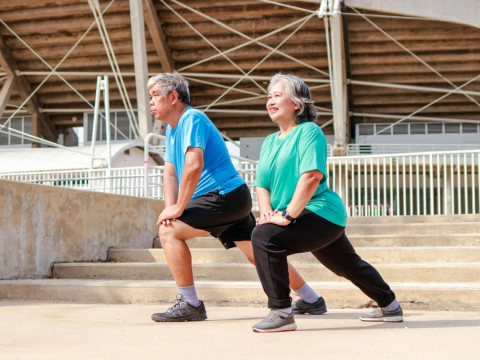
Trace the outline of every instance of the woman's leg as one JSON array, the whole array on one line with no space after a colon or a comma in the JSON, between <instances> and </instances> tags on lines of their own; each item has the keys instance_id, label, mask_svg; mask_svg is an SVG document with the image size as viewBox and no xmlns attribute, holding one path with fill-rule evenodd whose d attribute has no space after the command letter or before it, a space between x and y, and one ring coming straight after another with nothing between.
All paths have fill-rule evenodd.
<instances>
[{"instance_id":1,"label":"woman's leg","mask_svg":"<svg viewBox=\"0 0 480 360\"><path fill-rule=\"evenodd\" d=\"M268 297L268 307L272 309L282 309L289 308L291 304L289 281L289 276L287 256L288 254L285 248L272 242L272 238L285 230L281 226L269 224L257 226L252 233L252 242L254 253L254 260L257 271L264 290Z\"/></svg>"},{"instance_id":2,"label":"woman's leg","mask_svg":"<svg viewBox=\"0 0 480 360\"><path fill-rule=\"evenodd\" d=\"M280 309L290 307L291 302L288 275L288 268L287 255L314 251L326 246L337 239L344 232L344 228L333 224L333 227L326 228L322 222L331 223L308 210L304 210L298 218L296 222L287 226L281 226L270 224L256 226L252 234L252 243L254 252L255 264L263 287L269 299L269 307L273 309Z\"/></svg>"},{"instance_id":3,"label":"woman's leg","mask_svg":"<svg viewBox=\"0 0 480 360\"><path fill-rule=\"evenodd\" d=\"M392 303L395 299L395 295L388 285L374 267L359 257L344 232L338 239L327 246L311 253L326 267L336 274L349 280L370 298L377 302L380 307L385 307Z\"/></svg>"},{"instance_id":4,"label":"woman's leg","mask_svg":"<svg viewBox=\"0 0 480 360\"><path fill-rule=\"evenodd\" d=\"M299 289L305 285L305 281L304 280L295 268L295 267L288 262L288 268L290 288L294 290ZM240 249L251 263L255 265L253 250L251 241L238 241L233 243Z\"/></svg>"}]
</instances>

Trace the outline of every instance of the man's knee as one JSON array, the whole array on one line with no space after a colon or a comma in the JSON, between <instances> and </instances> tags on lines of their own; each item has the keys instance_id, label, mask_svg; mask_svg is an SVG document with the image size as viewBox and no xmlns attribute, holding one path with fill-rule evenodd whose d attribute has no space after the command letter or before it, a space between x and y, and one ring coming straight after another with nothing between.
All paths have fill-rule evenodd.
<instances>
[{"instance_id":1,"label":"man's knee","mask_svg":"<svg viewBox=\"0 0 480 360\"><path fill-rule=\"evenodd\" d=\"M175 240L174 237L174 229L170 226L161 225L159 228L159 236L162 247L163 247L170 241Z\"/></svg>"}]
</instances>

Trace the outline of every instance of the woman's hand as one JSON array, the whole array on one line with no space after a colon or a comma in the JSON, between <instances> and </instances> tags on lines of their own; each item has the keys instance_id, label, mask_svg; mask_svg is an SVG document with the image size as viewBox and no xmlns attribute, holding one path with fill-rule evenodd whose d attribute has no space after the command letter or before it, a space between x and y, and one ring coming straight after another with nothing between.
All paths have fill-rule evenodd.
<instances>
[{"instance_id":1,"label":"woman's hand","mask_svg":"<svg viewBox=\"0 0 480 360\"><path fill-rule=\"evenodd\" d=\"M256 219L256 223L257 225L260 224L260 221L265 221L270 219L278 210L270 210L262 215L258 218Z\"/></svg>"},{"instance_id":2,"label":"woman's hand","mask_svg":"<svg viewBox=\"0 0 480 360\"><path fill-rule=\"evenodd\" d=\"M271 224L275 224L281 226L286 226L290 224L291 222L283 217L281 213L276 210L275 210L273 215L272 215L267 218L263 219L263 217L260 217L257 221L257 225Z\"/></svg>"}]
</instances>

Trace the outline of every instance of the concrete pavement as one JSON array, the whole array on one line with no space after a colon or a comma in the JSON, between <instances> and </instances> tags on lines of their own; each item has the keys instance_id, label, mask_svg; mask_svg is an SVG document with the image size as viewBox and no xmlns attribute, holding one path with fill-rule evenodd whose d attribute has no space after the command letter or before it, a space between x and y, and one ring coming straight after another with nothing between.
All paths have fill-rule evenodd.
<instances>
[{"instance_id":1,"label":"concrete pavement","mask_svg":"<svg viewBox=\"0 0 480 360\"><path fill-rule=\"evenodd\" d=\"M330 310L326 316L296 316L298 330L294 332L267 334L252 333L251 326L267 314L268 308L207 307L208 320L204 322L163 324L151 322L150 315L154 312L163 311L168 305L149 305L141 304L129 305L75 304L44 302L10 301L0 301L0 359L200 359L324 359L479 359L480 349L480 312L438 312L411 310L406 312L404 323L365 323L358 320L358 315L366 310Z\"/></svg>"}]
</instances>

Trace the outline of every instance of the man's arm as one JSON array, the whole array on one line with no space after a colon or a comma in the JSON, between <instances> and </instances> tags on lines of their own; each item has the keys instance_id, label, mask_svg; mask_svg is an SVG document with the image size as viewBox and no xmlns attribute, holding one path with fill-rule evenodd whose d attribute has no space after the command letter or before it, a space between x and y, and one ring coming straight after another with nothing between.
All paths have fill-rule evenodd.
<instances>
[{"instance_id":1,"label":"man's arm","mask_svg":"<svg viewBox=\"0 0 480 360\"><path fill-rule=\"evenodd\" d=\"M185 163L180 187L176 204L166 205L166 207L159 217L157 225L169 220L173 220L182 215L194 192L198 184L204 165L203 150L202 148L188 147L186 154Z\"/></svg>"},{"instance_id":2,"label":"man's arm","mask_svg":"<svg viewBox=\"0 0 480 360\"><path fill-rule=\"evenodd\" d=\"M192 197L198 184L204 165L203 148L189 147L187 150L186 155L185 164L184 168L177 201L177 204L182 211L182 213Z\"/></svg>"},{"instance_id":3,"label":"man's arm","mask_svg":"<svg viewBox=\"0 0 480 360\"><path fill-rule=\"evenodd\" d=\"M177 203L178 191L178 179L176 174L175 169L173 164L169 162L165 162L163 178L164 202L166 207L173 205Z\"/></svg>"}]
</instances>

